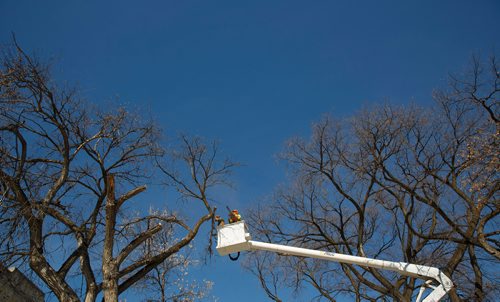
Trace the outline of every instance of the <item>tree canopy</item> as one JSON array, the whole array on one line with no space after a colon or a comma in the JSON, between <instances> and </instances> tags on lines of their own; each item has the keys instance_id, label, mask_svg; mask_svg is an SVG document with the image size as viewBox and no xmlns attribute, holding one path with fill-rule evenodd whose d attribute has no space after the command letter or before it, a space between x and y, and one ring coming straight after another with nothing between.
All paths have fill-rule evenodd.
<instances>
[{"instance_id":1,"label":"tree canopy","mask_svg":"<svg viewBox=\"0 0 500 302\"><path fill-rule=\"evenodd\" d=\"M291 173L290 184L279 188L274 197L276 201L255 210L251 216L251 224L260 239L271 242L366 257L434 266L440 268L454 281L455 289L451 294L451 301L492 300L500 294L495 270L500 259L499 244L499 160L500 132L499 111L500 77L498 65L494 58L486 63L473 57L470 69L460 76L451 76L448 89L434 92L435 104L431 107L384 105L371 106L348 119L325 118L313 125L310 139L294 138L290 140L281 156L288 164ZM279 287L285 285L299 289L307 284L317 290L316 300L336 301L336 297L344 295L370 301L386 300L391 297L399 301L408 301L417 294L422 280L364 267L277 255L257 254L247 263L250 270L257 275L269 297L280 302Z\"/></svg>"},{"instance_id":2,"label":"tree canopy","mask_svg":"<svg viewBox=\"0 0 500 302\"><path fill-rule=\"evenodd\" d=\"M198 138L182 137L175 151L161 145L161 131L153 121L119 106L112 108L83 100L76 89L64 87L52 79L49 66L33 56L26 54L17 44L4 50L0 70L0 260L8 265L27 265L60 301L95 301L101 292L104 301L117 301L119 295L142 279L161 270L161 264L171 263L181 250L188 248L203 224L214 225L215 208L209 198L211 187L225 184L228 175L235 164L220 156L217 145ZM176 187L179 195L192 205L194 215L185 220L177 214L172 204L161 210L146 213L126 211L124 206L145 190L153 175L157 180ZM186 297L199 295L198 291L180 293ZM75 276L83 278L82 284L75 282Z\"/></svg>"}]
</instances>

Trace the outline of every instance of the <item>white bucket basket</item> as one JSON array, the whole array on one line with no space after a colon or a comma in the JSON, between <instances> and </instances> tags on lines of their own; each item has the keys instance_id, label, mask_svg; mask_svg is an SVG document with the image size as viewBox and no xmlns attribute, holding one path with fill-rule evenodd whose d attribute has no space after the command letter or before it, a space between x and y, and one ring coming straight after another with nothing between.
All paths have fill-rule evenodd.
<instances>
[{"instance_id":1,"label":"white bucket basket","mask_svg":"<svg viewBox=\"0 0 500 302\"><path fill-rule=\"evenodd\" d=\"M221 256L241 251L250 249L250 245L248 241L251 240L250 235L247 231L244 221L239 221L239 222L228 224L217 228L218 237L216 249Z\"/></svg>"}]
</instances>

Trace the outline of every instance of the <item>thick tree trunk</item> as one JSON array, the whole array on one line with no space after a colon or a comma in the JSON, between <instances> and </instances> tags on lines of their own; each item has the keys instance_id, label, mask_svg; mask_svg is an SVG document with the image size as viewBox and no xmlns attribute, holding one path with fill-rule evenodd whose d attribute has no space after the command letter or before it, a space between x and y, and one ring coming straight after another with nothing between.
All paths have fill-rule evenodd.
<instances>
[{"instance_id":1,"label":"thick tree trunk","mask_svg":"<svg viewBox=\"0 0 500 302\"><path fill-rule=\"evenodd\" d=\"M42 230L43 225L42 221L32 216L27 220L29 221L30 235L30 257L29 257L31 269L40 277L55 294L59 301L78 302L80 301L78 297L71 287L66 282L63 278L58 275L56 271L52 268L43 255Z\"/></svg>"},{"instance_id":2,"label":"thick tree trunk","mask_svg":"<svg viewBox=\"0 0 500 302\"><path fill-rule=\"evenodd\" d=\"M78 302L80 301L78 297L65 281L58 277L56 272L50 267L43 257L36 253L30 256L30 266L55 294L59 301Z\"/></svg>"},{"instance_id":3,"label":"thick tree trunk","mask_svg":"<svg viewBox=\"0 0 500 302\"><path fill-rule=\"evenodd\" d=\"M118 269L117 264L113 256L114 239L117 209L117 204L114 189L114 175L108 175L106 185L107 183L107 196L105 209L106 213L105 220L105 233L102 262L103 280L103 286L102 286L104 301L109 302L118 301Z\"/></svg>"},{"instance_id":4,"label":"thick tree trunk","mask_svg":"<svg viewBox=\"0 0 500 302\"><path fill-rule=\"evenodd\" d=\"M115 264L113 260L105 264L103 262L103 293L104 301L109 302L113 302L118 301L118 283L117 279L118 271Z\"/></svg>"}]
</instances>

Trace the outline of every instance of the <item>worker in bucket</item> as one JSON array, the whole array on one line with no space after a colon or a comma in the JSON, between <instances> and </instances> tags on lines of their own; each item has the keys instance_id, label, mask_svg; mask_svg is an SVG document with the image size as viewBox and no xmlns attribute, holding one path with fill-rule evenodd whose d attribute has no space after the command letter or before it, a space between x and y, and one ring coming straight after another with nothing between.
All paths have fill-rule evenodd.
<instances>
[{"instance_id":1,"label":"worker in bucket","mask_svg":"<svg viewBox=\"0 0 500 302\"><path fill-rule=\"evenodd\" d=\"M223 226L225 225L225 222L223 218L222 218L218 215L216 216L215 217L215 221L217 222L218 226L222 227Z\"/></svg>"},{"instance_id":2,"label":"worker in bucket","mask_svg":"<svg viewBox=\"0 0 500 302\"><path fill-rule=\"evenodd\" d=\"M238 211L238 210L235 209L231 211L228 216L229 216L228 219L229 223L234 223L240 221L241 221L241 216Z\"/></svg>"}]
</instances>

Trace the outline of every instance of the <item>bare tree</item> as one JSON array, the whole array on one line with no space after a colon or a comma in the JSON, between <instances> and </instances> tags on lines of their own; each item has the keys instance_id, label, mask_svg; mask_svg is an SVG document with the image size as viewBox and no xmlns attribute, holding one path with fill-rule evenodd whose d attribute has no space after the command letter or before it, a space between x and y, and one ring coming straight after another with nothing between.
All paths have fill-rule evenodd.
<instances>
[{"instance_id":1,"label":"bare tree","mask_svg":"<svg viewBox=\"0 0 500 302\"><path fill-rule=\"evenodd\" d=\"M279 302L284 301L279 296L278 290L280 286L289 286L281 281L283 280L280 276L287 273L286 265L288 265L285 261L281 261L280 257L272 253L270 253L261 255L261 257L251 257L246 259L243 265L248 270L258 277L260 283L266 294L272 301Z\"/></svg>"},{"instance_id":2,"label":"bare tree","mask_svg":"<svg viewBox=\"0 0 500 302\"><path fill-rule=\"evenodd\" d=\"M198 264L198 261L193 259L191 253L193 248L189 247L178 253L168 258L156 267L134 286L137 290L145 296L147 301L157 301L161 302L174 301L181 301L190 302L205 298L211 290L212 282L207 280L202 280L201 282L188 279L189 268ZM135 257L139 258L145 255L153 255L158 253L166 247L172 244L175 239L175 229L171 223L168 227L164 227L154 240L150 239L142 246L139 252ZM170 216L171 214L156 210L149 210L153 216ZM157 223L151 219L145 222L149 228ZM135 232L137 227L133 227L130 231Z\"/></svg>"},{"instance_id":3,"label":"bare tree","mask_svg":"<svg viewBox=\"0 0 500 302\"><path fill-rule=\"evenodd\" d=\"M176 153L179 166L162 166L159 173L154 171L166 152L159 146L159 131L154 124L120 107L108 111L97 108L79 98L76 91L58 87L51 78L48 68L16 45L13 49L6 49L1 63L0 76L0 162L1 229L0 254L3 263L21 265L28 262L30 268L60 301L95 301L101 292L104 301L117 301L120 294L191 243L204 223L213 221L215 209L209 201L208 187L224 183L228 172L235 165L228 161L219 162L216 145L207 148L200 139L182 139L182 149ZM181 220L175 214L153 215L146 213L132 218L123 208L137 195L146 190L145 183L150 175L162 176L175 183L184 197L189 197L196 214L188 220ZM175 229L179 239L140 257L134 256L147 242L156 238L165 227ZM83 286L76 282L76 278L84 278ZM187 171L188 178L179 178L183 171Z\"/></svg>"},{"instance_id":4,"label":"bare tree","mask_svg":"<svg viewBox=\"0 0 500 302\"><path fill-rule=\"evenodd\" d=\"M494 272L498 271L499 249L498 202L499 178L499 84L500 78L497 62L493 58L486 68L477 59L473 59L471 71L451 79L450 89L435 93L436 106L426 110L415 106L404 108L388 105L376 107L362 112L350 119L337 122L328 117L314 125L312 137L308 140L298 138L290 140L282 156L289 163L292 174L291 185L278 190L275 202L265 211L255 211L251 216L251 223L263 240L346 254L436 266L452 278L457 288L449 295L452 301L468 300L481 301L492 300L500 294L500 286ZM350 295L358 301L386 300L390 297L399 301L409 301L423 281L413 278L364 267L281 256L291 266L283 281L297 287L309 284L318 291L318 300L335 301L337 295ZM258 266L258 276L268 276L275 267Z\"/></svg>"}]
</instances>

